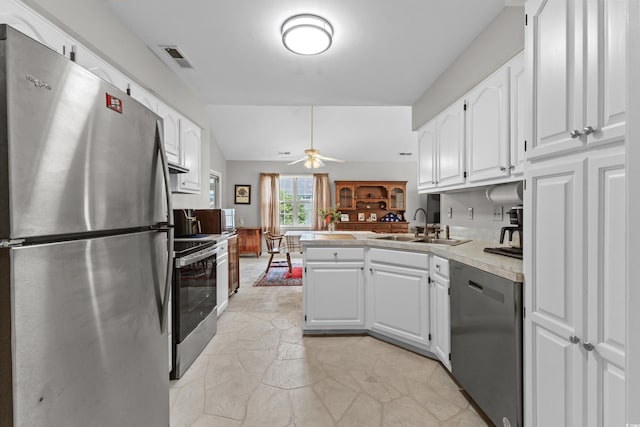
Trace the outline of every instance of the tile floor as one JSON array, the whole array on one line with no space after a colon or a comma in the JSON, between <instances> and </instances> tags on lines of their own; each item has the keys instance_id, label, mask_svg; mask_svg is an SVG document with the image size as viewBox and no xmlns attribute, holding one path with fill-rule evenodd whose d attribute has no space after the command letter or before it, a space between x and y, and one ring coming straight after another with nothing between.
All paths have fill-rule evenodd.
<instances>
[{"instance_id":1,"label":"tile floor","mask_svg":"<svg viewBox=\"0 0 640 427\"><path fill-rule=\"evenodd\" d=\"M230 299L228 308L219 319L217 334L182 379L171 383L171 427L202 427L263 426L267 427L382 426L486 426L439 363L370 337L360 336L330 337L303 337L301 333L302 287L251 287L266 266L267 259L241 257L241 290Z\"/></svg>"}]
</instances>

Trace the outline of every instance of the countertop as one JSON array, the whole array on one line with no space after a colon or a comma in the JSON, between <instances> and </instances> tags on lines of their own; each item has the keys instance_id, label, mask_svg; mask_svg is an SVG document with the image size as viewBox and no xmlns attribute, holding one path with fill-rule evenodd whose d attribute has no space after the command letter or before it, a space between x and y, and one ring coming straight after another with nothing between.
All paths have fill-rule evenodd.
<instances>
[{"instance_id":1,"label":"countertop","mask_svg":"<svg viewBox=\"0 0 640 427\"><path fill-rule=\"evenodd\" d=\"M450 260L455 260L515 282L524 282L522 260L484 252L484 247L493 247L500 246L493 242L477 240L454 246L435 244L382 240L375 238L385 236L390 234L379 234L368 232L346 232L331 232L330 234L337 236L341 235L349 235L353 237L324 239L320 236L329 232L307 232L301 233L300 241L303 247L318 246L361 246L394 249L413 251L434 254Z\"/></svg>"}]
</instances>

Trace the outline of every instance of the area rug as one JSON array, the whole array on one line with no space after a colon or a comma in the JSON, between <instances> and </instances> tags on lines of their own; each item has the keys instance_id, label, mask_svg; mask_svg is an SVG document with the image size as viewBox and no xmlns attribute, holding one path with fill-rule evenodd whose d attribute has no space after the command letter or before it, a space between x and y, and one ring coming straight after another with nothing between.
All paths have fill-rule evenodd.
<instances>
[{"instance_id":1,"label":"area rug","mask_svg":"<svg viewBox=\"0 0 640 427\"><path fill-rule=\"evenodd\" d=\"M293 262L292 272L290 274L286 265L284 267L278 266L272 266L267 273L263 273L253 286L302 286L302 265Z\"/></svg>"}]
</instances>

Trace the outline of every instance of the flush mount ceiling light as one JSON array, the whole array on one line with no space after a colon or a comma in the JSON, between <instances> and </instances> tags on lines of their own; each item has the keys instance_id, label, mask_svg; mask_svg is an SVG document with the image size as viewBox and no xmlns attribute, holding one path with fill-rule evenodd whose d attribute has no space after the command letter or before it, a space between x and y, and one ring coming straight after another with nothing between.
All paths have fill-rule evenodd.
<instances>
[{"instance_id":1,"label":"flush mount ceiling light","mask_svg":"<svg viewBox=\"0 0 640 427\"><path fill-rule=\"evenodd\" d=\"M289 50L297 54L304 55L313 55L321 53L327 50L332 45L333 28L327 20L319 16L310 14L300 14L288 18L283 24L281 28L282 40L285 47Z\"/></svg>"}]
</instances>

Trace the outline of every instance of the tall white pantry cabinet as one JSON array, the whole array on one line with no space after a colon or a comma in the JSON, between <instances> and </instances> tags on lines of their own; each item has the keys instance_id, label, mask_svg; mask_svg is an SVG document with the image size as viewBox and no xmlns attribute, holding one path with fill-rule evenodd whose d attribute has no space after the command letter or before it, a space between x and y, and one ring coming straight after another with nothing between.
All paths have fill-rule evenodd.
<instances>
[{"instance_id":1,"label":"tall white pantry cabinet","mask_svg":"<svg viewBox=\"0 0 640 427\"><path fill-rule=\"evenodd\" d=\"M626 46L627 0L528 0L526 4L526 59L531 123L527 133L525 209L525 361L525 426L625 426L625 340L626 326L625 293L626 250L625 241L626 207L625 141L626 129Z\"/></svg>"}]
</instances>

